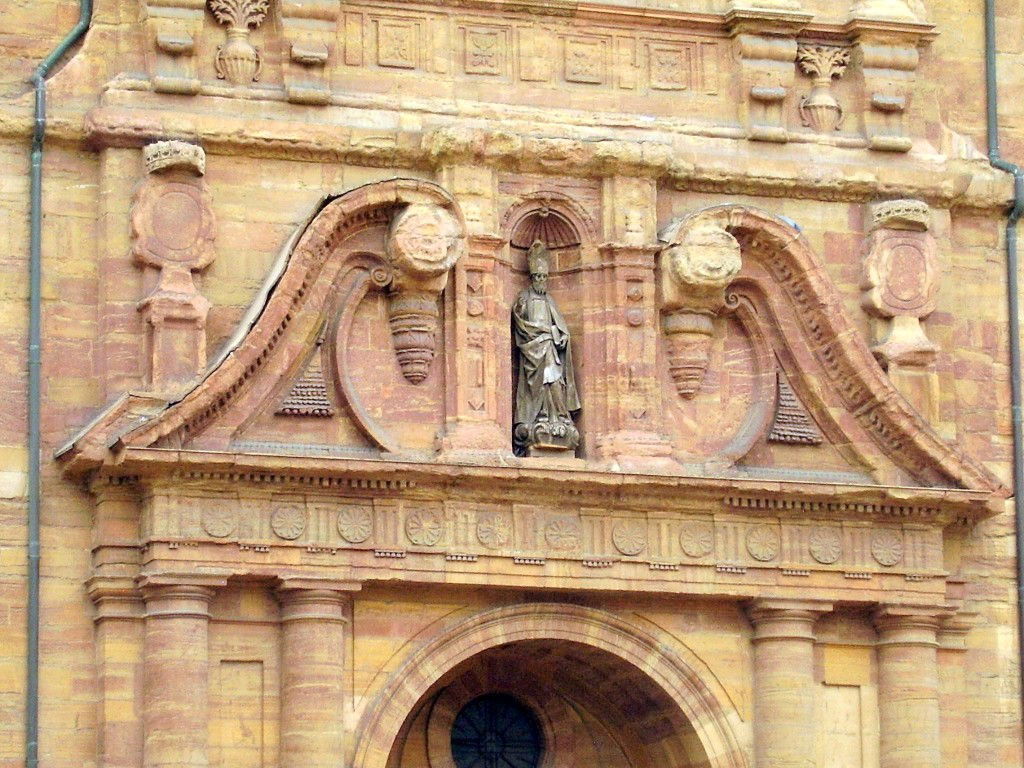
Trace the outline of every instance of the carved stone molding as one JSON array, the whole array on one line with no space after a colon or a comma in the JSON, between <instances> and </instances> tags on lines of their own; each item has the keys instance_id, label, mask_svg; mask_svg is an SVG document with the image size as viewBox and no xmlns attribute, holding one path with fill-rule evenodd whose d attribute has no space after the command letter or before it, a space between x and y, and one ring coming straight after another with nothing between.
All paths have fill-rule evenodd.
<instances>
[{"instance_id":1,"label":"carved stone molding","mask_svg":"<svg viewBox=\"0 0 1024 768\"><path fill-rule=\"evenodd\" d=\"M860 67L864 81L863 118L869 148L877 151L908 152L913 143L907 131L905 119L920 57L919 47L933 36L933 27L920 21L902 0L864 0L855 5L847 26L853 36L855 61Z\"/></svg>"},{"instance_id":2,"label":"carved stone molding","mask_svg":"<svg viewBox=\"0 0 1024 768\"><path fill-rule=\"evenodd\" d=\"M311 104L329 104L331 96L329 75L333 52L337 47L336 39L339 4L332 0L280 0L282 31L285 57L284 70L285 88L288 100L294 103Z\"/></svg>"},{"instance_id":3,"label":"carved stone molding","mask_svg":"<svg viewBox=\"0 0 1024 768\"><path fill-rule=\"evenodd\" d=\"M707 368L714 326L712 320L725 304L725 288L741 269L740 245L724 228L714 225L684 226L678 221L668 226L659 237L667 244L660 256L663 326L667 342L669 369L679 395L691 399L700 389Z\"/></svg>"},{"instance_id":4,"label":"carved stone molding","mask_svg":"<svg viewBox=\"0 0 1024 768\"><path fill-rule=\"evenodd\" d=\"M440 321L439 295L447 283L449 271L466 251L466 241L460 225L453 215L440 206L428 204L410 204L392 219L387 240L387 257L393 272L389 288L389 318L396 355L404 377L414 385L427 379L436 352Z\"/></svg>"},{"instance_id":5,"label":"carved stone molding","mask_svg":"<svg viewBox=\"0 0 1024 768\"><path fill-rule=\"evenodd\" d=\"M832 81L842 77L850 61L850 50L846 48L820 45L800 44L798 48L797 61L803 73L812 78L813 84L811 92L801 98L799 108L803 124L820 133L828 133L839 128L844 116L844 111L832 92Z\"/></svg>"},{"instance_id":6,"label":"carved stone molding","mask_svg":"<svg viewBox=\"0 0 1024 768\"><path fill-rule=\"evenodd\" d=\"M142 8L150 43L145 50L148 73L155 91L160 92L192 95L199 92L200 86L194 55L203 28L204 0L143 0Z\"/></svg>"},{"instance_id":7,"label":"carved stone molding","mask_svg":"<svg viewBox=\"0 0 1024 768\"><path fill-rule=\"evenodd\" d=\"M246 86L259 79L262 66L262 57L260 51L252 45L249 39L250 30L258 27L263 23L269 9L270 0L207 0L208 7L218 23L227 27L225 44L218 46L215 61L217 76L236 86Z\"/></svg>"},{"instance_id":8,"label":"carved stone molding","mask_svg":"<svg viewBox=\"0 0 1024 768\"><path fill-rule=\"evenodd\" d=\"M862 275L862 306L868 312L878 317L890 319L888 333L872 351L885 366L894 363L906 366L928 366L939 348L926 337L920 322L934 310L939 283L939 269L937 249L934 237L928 232L929 210L925 203L915 200L897 200L878 204L872 207L871 216L875 228L868 240Z\"/></svg>"},{"instance_id":9,"label":"carved stone molding","mask_svg":"<svg viewBox=\"0 0 1024 768\"><path fill-rule=\"evenodd\" d=\"M153 389L158 392L170 391L196 376L206 364L205 323L210 304L196 289L191 273L204 269L215 257L213 246L215 224L211 196L201 175L205 169L205 156L201 147L174 141L156 142L145 149L144 156L149 173L136 189L131 211L132 251L137 263L160 270L157 288L138 305L150 328L150 377Z\"/></svg>"}]
</instances>

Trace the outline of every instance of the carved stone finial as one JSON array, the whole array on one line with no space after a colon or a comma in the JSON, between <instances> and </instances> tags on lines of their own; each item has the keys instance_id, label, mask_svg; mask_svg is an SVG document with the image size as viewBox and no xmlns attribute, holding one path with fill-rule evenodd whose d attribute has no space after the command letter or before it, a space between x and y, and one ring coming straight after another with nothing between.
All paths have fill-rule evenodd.
<instances>
[{"instance_id":1,"label":"carved stone finial","mask_svg":"<svg viewBox=\"0 0 1024 768\"><path fill-rule=\"evenodd\" d=\"M138 263L160 270L156 289L138 305L150 327L151 383L156 392L171 392L198 374L206 363L205 344L205 323L210 304L196 289L191 273L207 267L216 255L213 246L215 222L210 193L201 175L205 158L201 148L184 142L166 141L147 146L144 151L148 174L136 189L130 216L133 254Z\"/></svg>"},{"instance_id":2,"label":"carved stone finial","mask_svg":"<svg viewBox=\"0 0 1024 768\"><path fill-rule=\"evenodd\" d=\"M143 156L148 173L152 174L175 169L182 169L190 171L199 176L205 175L205 151L198 145L176 140L154 142L143 147Z\"/></svg>"},{"instance_id":3,"label":"carved stone finial","mask_svg":"<svg viewBox=\"0 0 1024 768\"><path fill-rule=\"evenodd\" d=\"M447 274L466 250L465 237L459 223L451 213L436 205L414 203L407 206L393 218L387 238L386 255L393 272L389 300L389 320L397 358L404 377L415 385L426 379L436 351L436 337L441 322L437 300L447 281Z\"/></svg>"},{"instance_id":4,"label":"carved stone finial","mask_svg":"<svg viewBox=\"0 0 1024 768\"><path fill-rule=\"evenodd\" d=\"M207 0L207 4L218 23L227 27L227 43L218 47L215 62L218 77L236 85L246 85L258 79L262 64L260 53L249 41L249 31L260 26L265 19L269 6L269 0Z\"/></svg>"},{"instance_id":5,"label":"carved stone finial","mask_svg":"<svg viewBox=\"0 0 1024 768\"><path fill-rule=\"evenodd\" d=\"M676 234L661 254L663 309L663 329L666 335L670 371L679 394L688 399L694 396L702 384L707 367L713 330L712 319L724 304L724 290L738 273L742 265L739 243L727 230L715 225L702 224L679 231L678 226L670 227Z\"/></svg>"},{"instance_id":6,"label":"carved stone finial","mask_svg":"<svg viewBox=\"0 0 1024 768\"><path fill-rule=\"evenodd\" d=\"M864 261L862 306L869 314L890 319L888 334L872 351L884 364L897 363L907 366L924 366L931 362L939 348L925 335L920 321L934 311L938 282L938 260L935 240L928 232L929 210L927 204L914 200L898 200L872 205L873 231L868 240L868 249Z\"/></svg>"},{"instance_id":7,"label":"carved stone finial","mask_svg":"<svg viewBox=\"0 0 1024 768\"><path fill-rule=\"evenodd\" d=\"M832 80L842 77L850 61L850 49L831 46L800 44L798 48L797 61L802 72L813 79L812 91L801 99L799 109L803 123L818 132L825 133L838 129L843 117L843 109L832 93Z\"/></svg>"}]
</instances>

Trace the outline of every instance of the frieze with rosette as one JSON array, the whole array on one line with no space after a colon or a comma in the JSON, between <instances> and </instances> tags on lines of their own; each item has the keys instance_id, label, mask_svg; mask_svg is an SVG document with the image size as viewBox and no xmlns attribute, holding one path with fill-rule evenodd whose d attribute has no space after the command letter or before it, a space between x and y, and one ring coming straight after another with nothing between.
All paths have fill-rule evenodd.
<instances>
[{"instance_id":1,"label":"frieze with rosette","mask_svg":"<svg viewBox=\"0 0 1024 768\"><path fill-rule=\"evenodd\" d=\"M765 510L744 515L733 511L707 516L657 514L602 508L547 507L509 503L439 502L400 498L400 494L333 499L316 494L221 497L211 494L190 498L161 493L150 496L144 506L144 539L172 543L194 541L264 552L284 547L301 547L312 553L332 553L340 566L357 550L373 549L487 557L574 561L593 560L650 563L663 570L667 565L700 568L731 565L805 572L892 573L933 578L944 572L941 527L879 520L840 522L801 518L793 508L783 518L764 514Z\"/></svg>"}]
</instances>

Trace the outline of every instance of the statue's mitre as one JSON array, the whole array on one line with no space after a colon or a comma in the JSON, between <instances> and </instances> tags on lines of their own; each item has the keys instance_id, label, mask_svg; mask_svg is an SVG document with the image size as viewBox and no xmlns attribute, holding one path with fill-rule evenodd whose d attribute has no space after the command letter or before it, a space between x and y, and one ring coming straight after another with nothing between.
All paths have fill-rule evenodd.
<instances>
[{"instance_id":1,"label":"statue's mitre","mask_svg":"<svg viewBox=\"0 0 1024 768\"><path fill-rule=\"evenodd\" d=\"M549 254L546 245L540 240L535 240L531 246L527 254L528 269L530 274L547 274L549 271Z\"/></svg>"}]
</instances>

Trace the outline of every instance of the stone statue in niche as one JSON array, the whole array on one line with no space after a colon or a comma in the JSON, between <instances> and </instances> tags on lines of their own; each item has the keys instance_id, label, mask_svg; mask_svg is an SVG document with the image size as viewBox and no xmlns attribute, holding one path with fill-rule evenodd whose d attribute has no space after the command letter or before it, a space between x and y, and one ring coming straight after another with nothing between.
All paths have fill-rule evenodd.
<instances>
[{"instance_id":1,"label":"stone statue in niche","mask_svg":"<svg viewBox=\"0 0 1024 768\"><path fill-rule=\"evenodd\" d=\"M538 240L530 248L527 255L531 286L520 293L513 307L512 321L517 357L518 378L514 406L514 446L516 454L522 456L548 452L573 451L579 443L579 433L573 422L572 414L581 408L573 370L569 330L553 299L547 291L547 281L549 270L549 253L543 242Z\"/></svg>"}]
</instances>

